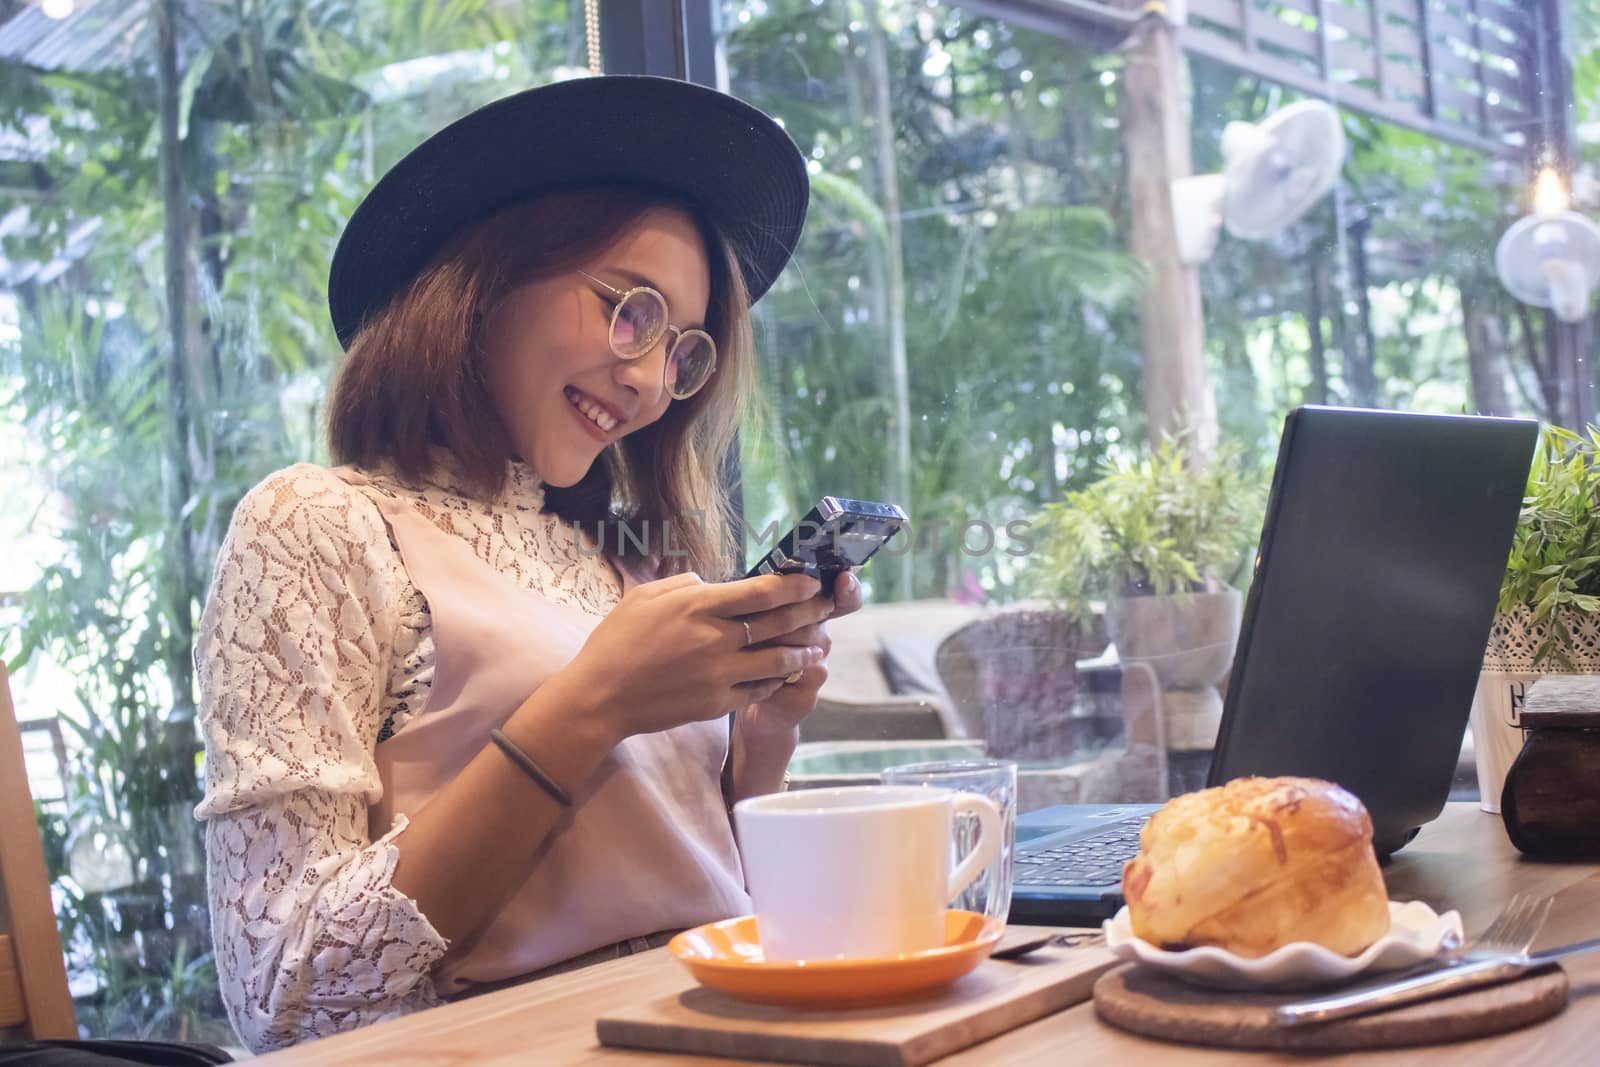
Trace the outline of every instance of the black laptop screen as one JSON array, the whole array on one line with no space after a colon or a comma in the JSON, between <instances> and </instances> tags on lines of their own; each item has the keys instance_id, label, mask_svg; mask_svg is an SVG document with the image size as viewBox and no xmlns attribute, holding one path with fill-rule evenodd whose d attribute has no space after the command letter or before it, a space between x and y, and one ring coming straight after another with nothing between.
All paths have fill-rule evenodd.
<instances>
[{"instance_id":1,"label":"black laptop screen","mask_svg":"<svg viewBox=\"0 0 1600 1067\"><path fill-rule=\"evenodd\" d=\"M1303 407L1286 421L1210 778L1213 785L1247 774L1313 776L1338 782L1359 795L1373 816L1379 853L1391 852L1442 810L1463 736L1537 436L1535 421Z\"/></svg>"}]
</instances>

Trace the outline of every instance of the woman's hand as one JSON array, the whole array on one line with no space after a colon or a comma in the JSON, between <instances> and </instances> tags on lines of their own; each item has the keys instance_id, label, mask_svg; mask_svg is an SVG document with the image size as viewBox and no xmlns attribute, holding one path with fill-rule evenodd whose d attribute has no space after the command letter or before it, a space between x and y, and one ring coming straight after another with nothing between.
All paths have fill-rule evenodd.
<instances>
[{"instance_id":1,"label":"woman's hand","mask_svg":"<svg viewBox=\"0 0 1600 1067\"><path fill-rule=\"evenodd\" d=\"M771 644L821 648L823 653L821 661L804 669L794 682L783 684L769 696L753 705L741 714L741 727L751 737L765 733L789 733L814 710L818 692L828 676L826 658L831 649L831 640L826 631L825 620L851 614L862 607L861 585L853 570L836 575L832 600L819 599L819 603L827 604L827 613L816 622L773 638Z\"/></svg>"},{"instance_id":2,"label":"woman's hand","mask_svg":"<svg viewBox=\"0 0 1600 1067\"><path fill-rule=\"evenodd\" d=\"M783 678L798 671L803 677L823 660L826 649L794 638L798 634L820 635L819 625L834 605L818 595L820 583L805 575L769 575L709 585L693 574L682 574L632 588L592 633L574 661L562 672L564 679L604 721L607 733L618 741L627 736L669 729L690 722L708 720L768 698L784 687Z\"/></svg>"},{"instance_id":3,"label":"woman's hand","mask_svg":"<svg viewBox=\"0 0 1600 1067\"><path fill-rule=\"evenodd\" d=\"M774 638L772 643L824 649L824 661L804 669L794 683L781 684L772 695L741 710L736 717L732 741L732 801L780 789L785 772L798 740L798 724L814 710L818 692L827 677L825 658L832 645L822 619ZM819 596L818 603L827 605L827 618L838 617L860 609L862 601L860 581L850 571L836 578L831 600Z\"/></svg>"}]
</instances>

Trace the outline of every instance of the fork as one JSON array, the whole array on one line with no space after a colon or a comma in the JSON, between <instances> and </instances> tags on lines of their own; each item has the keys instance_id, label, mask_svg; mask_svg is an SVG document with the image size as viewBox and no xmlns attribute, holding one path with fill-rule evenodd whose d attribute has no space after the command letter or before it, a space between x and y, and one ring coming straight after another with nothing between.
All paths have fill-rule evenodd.
<instances>
[{"instance_id":1,"label":"fork","mask_svg":"<svg viewBox=\"0 0 1600 1067\"><path fill-rule=\"evenodd\" d=\"M1322 999L1281 1006L1274 1011L1272 1021L1277 1026L1289 1026L1357 1016L1506 980L1533 968L1526 952L1546 920L1554 898L1519 893L1511 898L1483 934L1464 950L1447 959L1442 966L1426 964L1421 971L1394 975Z\"/></svg>"}]
</instances>

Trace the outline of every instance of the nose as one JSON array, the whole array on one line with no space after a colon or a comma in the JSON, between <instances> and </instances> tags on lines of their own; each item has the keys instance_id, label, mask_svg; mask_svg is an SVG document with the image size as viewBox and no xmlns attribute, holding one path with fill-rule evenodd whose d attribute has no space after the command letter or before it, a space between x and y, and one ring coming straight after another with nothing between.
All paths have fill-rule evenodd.
<instances>
[{"instance_id":1,"label":"nose","mask_svg":"<svg viewBox=\"0 0 1600 1067\"><path fill-rule=\"evenodd\" d=\"M666 393L664 384L665 364L672 336L668 332L655 346L637 358L630 360L617 358L614 368L614 379L618 384L635 392L639 396L642 408L651 409L660 404Z\"/></svg>"}]
</instances>

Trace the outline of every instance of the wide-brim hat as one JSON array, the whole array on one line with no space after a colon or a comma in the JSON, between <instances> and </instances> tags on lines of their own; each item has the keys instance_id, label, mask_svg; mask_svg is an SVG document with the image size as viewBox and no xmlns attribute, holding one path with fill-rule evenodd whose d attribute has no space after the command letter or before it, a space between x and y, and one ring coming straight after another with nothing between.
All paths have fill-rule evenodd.
<instances>
[{"instance_id":1,"label":"wide-brim hat","mask_svg":"<svg viewBox=\"0 0 1600 1067\"><path fill-rule=\"evenodd\" d=\"M768 290L790 258L800 237L810 191L804 157L782 127L765 113L729 95L688 82L649 76L602 76L555 83L502 98L452 123L414 149L380 179L350 218L334 253L329 278L329 308L340 344L347 348L367 319L383 309L457 233L507 207L550 192L600 183L632 183L657 187L689 203L716 226L736 253L752 303Z\"/></svg>"}]
</instances>

